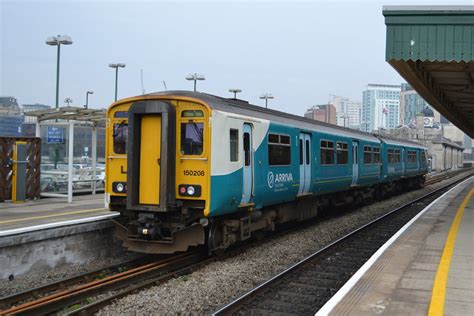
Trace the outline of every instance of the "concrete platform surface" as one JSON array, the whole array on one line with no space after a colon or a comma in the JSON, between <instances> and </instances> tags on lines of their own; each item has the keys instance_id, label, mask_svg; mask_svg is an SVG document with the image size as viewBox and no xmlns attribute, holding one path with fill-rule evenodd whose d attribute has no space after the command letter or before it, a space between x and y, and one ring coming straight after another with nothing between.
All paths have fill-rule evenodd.
<instances>
[{"instance_id":1,"label":"concrete platform surface","mask_svg":"<svg viewBox=\"0 0 474 316\"><path fill-rule=\"evenodd\" d=\"M424 213L402 232L386 244L387 248L376 253L316 315L401 315L474 315L474 178L472 177L448 192L429 207Z\"/></svg>"},{"instance_id":2,"label":"concrete platform surface","mask_svg":"<svg viewBox=\"0 0 474 316\"><path fill-rule=\"evenodd\" d=\"M24 202L25 203L0 203L0 235L5 235L11 232L24 232L33 227L39 228L53 224L56 226L67 221L85 221L91 218L105 218L111 215L117 215L104 208L104 198L103 194L98 194L94 196L90 195L76 196L70 205L65 199L55 198L50 198Z\"/></svg>"}]
</instances>

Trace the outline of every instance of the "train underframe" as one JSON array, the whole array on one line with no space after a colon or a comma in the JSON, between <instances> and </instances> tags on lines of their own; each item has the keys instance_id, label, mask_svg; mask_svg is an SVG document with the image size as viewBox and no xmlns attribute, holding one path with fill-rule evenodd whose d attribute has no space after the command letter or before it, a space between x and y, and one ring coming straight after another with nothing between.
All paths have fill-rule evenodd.
<instances>
[{"instance_id":1,"label":"train underframe","mask_svg":"<svg viewBox=\"0 0 474 316\"><path fill-rule=\"evenodd\" d=\"M268 232L274 231L276 226L290 222L304 221L316 217L323 212L330 212L335 209L345 207L359 207L375 200L382 200L393 195L421 187L424 183L424 176L404 178L397 181L389 182L367 187L354 187L347 191L315 196L305 196L291 202L271 206L257 210L244 209L240 212L207 219L202 217L202 212L199 208L187 207L175 211L162 213L130 212L125 211L122 220L116 221L117 227L116 232L118 237L129 250L144 253L172 253L185 251L194 246L207 245L210 252L219 252L239 243L252 238L261 238Z\"/></svg>"}]
</instances>

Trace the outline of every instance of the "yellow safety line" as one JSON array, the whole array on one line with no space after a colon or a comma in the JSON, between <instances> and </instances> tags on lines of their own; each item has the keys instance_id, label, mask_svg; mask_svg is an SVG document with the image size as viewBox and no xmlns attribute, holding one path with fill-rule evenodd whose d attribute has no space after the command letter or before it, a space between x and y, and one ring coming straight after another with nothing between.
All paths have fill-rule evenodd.
<instances>
[{"instance_id":1,"label":"yellow safety line","mask_svg":"<svg viewBox=\"0 0 474 316\"><path fill-rule=\"evenodd\" d=\"M450 229L436 275L435 279L428 313L429 316L442 316L444 313L444 309L446 290L446 285L447 285L449 269L457 235L458 230L465 208L474 194L474 189L471 189L458 209Z\"/></svg>"},{"instance_id":2,"label":"yellow safety line","mask_svg":"<svg viewBox=\"0 0 474 316\"><path fill-rule=\"evenodd\" d=\"M99 209L81 210L82 211L69 212L61 213L57 214L40 216L24 218L20 219L10 220L4 221L0 221L0 224L4 224L17 222L33 220L47 218L56 217L64 215L69 215L85 213L93 212L101 210L107 210L104 208L97 208Z\"/></svg>"}]
</instances>

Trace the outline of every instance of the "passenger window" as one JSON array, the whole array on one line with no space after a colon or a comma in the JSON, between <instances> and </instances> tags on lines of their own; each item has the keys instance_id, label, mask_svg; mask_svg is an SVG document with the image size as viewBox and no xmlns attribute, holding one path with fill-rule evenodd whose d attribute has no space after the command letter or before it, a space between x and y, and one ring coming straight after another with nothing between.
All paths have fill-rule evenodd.
<instances>
[{"instance_id":1,"label":"passenger window","mask_svg":"<svg viewBox=\"0 0 474 316\"><path fill-rule=\"evenodd\" d=\"M290 137L286 135L269 134L268 139L268 149L269 165L291 165L291 148Z\"/></svg>"},{"instance_id":2,"label":"passenger window","mask_svg":"<svg viewBox=\"0 0 474 316\"><path fill-rule=\"evenodd\" d=\"M337 164L347 164L348 162L348 144L346 143L338 142L336 143L337 149Z\"/></svg>"},{"instance_id":3,"label":"passenger window","mask_svg":"<svg viewBox=\"0 0 474 316\"><path fill-rule=\"evenodd\" d=\"M374 164L379 164L381 162L380 151L380 147L373 147L373 160Z\"/></svg>"},{"instance_id":4,"label":"passenger window","mask_svg":"<svg viewBox=\"0 0 474 316\"><path fill-rule=\"evenodd\" d=\"M250 152L251 148L250 147L250 134L248 133L244 133L243 137L244 145L245 162L245 166L250 166Z\"/></svg>"},{"instance_id":5,"label":"passenger window","mask_svg":"<svg viewBox=\"0 0 474 316\"><path fill-rule=\"evenodd\" d=\"M321 140L320 144L321 156L321 164L323 165L327 165L334 164L334 143L330 141L327 141Z\"/></svg>"},{"instance_id":6,"label":"passenger window","mask_svg":"<svg viewBox=\"0 0 474 316\"><path fill-rule=\"evenodd\" d=\"M410 163L416 163L417 161L417 155L416 151L408 151L407 156L407 162Z\"/></svg>"},{"instance_id":7,"label":"passenger window","mask_svg":"<svg viewBox=\"0 0 474 316\"><path fill-rule=\"evenodd\" d=\"M116 154L126 154L126 149L128 134L128 123L124 121L118 124L114 124L113 129L113 149Z\"/></svg>"},{"instance_id":8,"label":"passenger window","mask_svg":"<svg viewBox=\"0 0 474 316\"><path fill-rule=\"evenodd\" d=\"M364 146L364 164L371 164L372 162L372 148L369 146Z\"/></svg>"},{"instance_id":9,"label":"passenger window","mask_svg":"<svg viewBox=\"0 0 474 316\"><path fill-rule=\"evenodd\" d=\"M187 123L181 123L181 155L201 155L203 151L203 123L197 123L191 121Z\"/></svg>"},{"instance_id":10,"label":"passenger window","mask_svg":"<svg viewBox=\"0 0 474 316\"><path fill-rule=\"evenodd\" d=\"M230 129L230 160L231 162L235 162L238 161L238 130L236 129Z\"/></svg>"}]
</instances>

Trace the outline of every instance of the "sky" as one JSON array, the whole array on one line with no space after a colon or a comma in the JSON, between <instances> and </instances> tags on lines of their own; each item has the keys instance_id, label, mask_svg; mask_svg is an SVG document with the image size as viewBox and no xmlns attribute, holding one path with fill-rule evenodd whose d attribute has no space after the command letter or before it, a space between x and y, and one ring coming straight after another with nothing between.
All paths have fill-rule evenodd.
<instances>
[{"instance_id":1,"label":"sky","mask_svg":"<svg viewBox=\"0 0 474 316\"><path fill-rule=\"evenodd\" d=\"M264 92L270 93L276 98L269 101L269 107L301 116L309 106L327 103L332 93L360 101L365 86L370 83L400 84L403 80L385 60L385 26L381 8L385 5L473 5L472 1L223 1L44 1L0 0L0 96L15 96L21 104L41 103L55 106L57 48L45 44L46 37L62 34L71 36L74 44L61 47L60 86L60 107L65 105L64 98L72 98L74 107L85 105L86 91L91 90L95 93L89 96L89 106L93 108L106 108L114 101L115 71L108 67L108 63L126 63L126 68L119 70L118 99L142 94L140 69L142 70L145 93L165 90L164 81L168 90L193 90L193 82L185 80L186 74L195 73L204 74L207 80L198 82L198 91L231 98L230 87L244 90L237 97L258 105L265 105L259 97Z\"/></svg>"}]
</instances>

